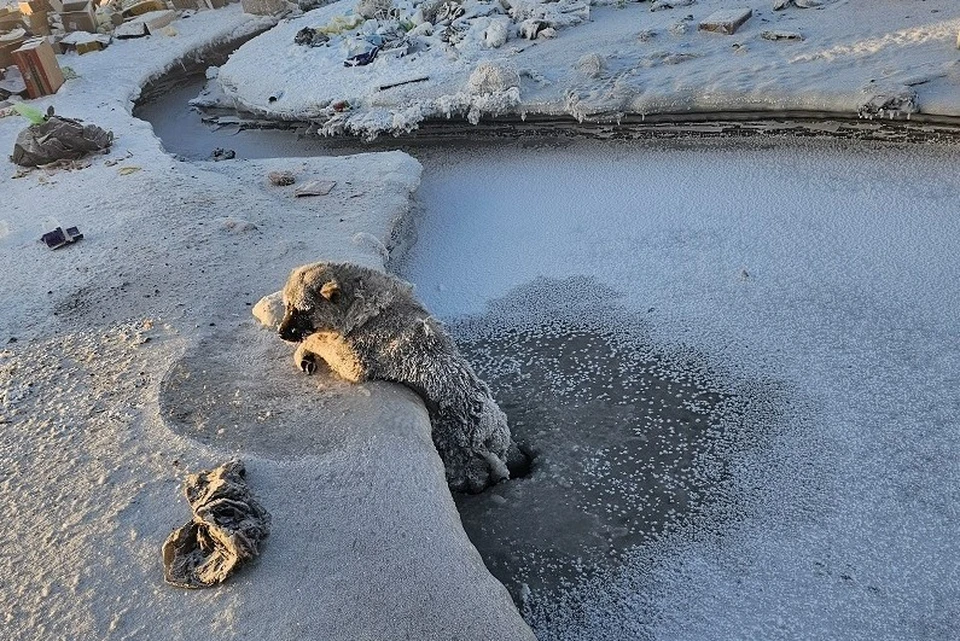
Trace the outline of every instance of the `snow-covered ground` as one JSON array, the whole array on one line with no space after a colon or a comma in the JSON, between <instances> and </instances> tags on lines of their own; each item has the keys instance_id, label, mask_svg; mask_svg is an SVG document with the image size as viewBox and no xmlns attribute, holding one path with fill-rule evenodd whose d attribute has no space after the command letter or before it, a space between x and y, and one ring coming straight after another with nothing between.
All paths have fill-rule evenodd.
<instances>
[{"instance_id":1,"label":"snow-covered ground","mask_svg":"<svg viewBox=\"0 0 960 641\"><path fill-rule=\"evenodd\" d=\"M338 158L275 159L256 162L179 163L165 153L148 123L131 117L132 102L142 83L212 41L231 39L264 25L233 6L174 22L177 35L113 43L105 52L59 57L78 74L55 95L33 103L108 128L118 136L108 156L92 156L85 168L36 171L14 180L15 166L6 161L0 191L0 463L0 637L7 639L371 639L532 638L505 590L490 576L462 529L432 442L425 410L413 393L384 384L353 386L304 377L292 367L291 348L258 325L249 312L259 297L279 289L292 267L324 257L383 268L382 250L406 215L421 172L419 162L399 152ZM180 487L186 473L212 467L237 454L245 460L252 490L274 518L261 558L221 588L191 592L164 585L159 546L190 515ZM272 170L292 170L300 183L311 177L337 182L325 197L295 199L292 188L271 187L265 176ZM39 237L57 225L80 227L84 240L52 252ZM13 114L0 119L0 146L9 151L26 121Z\"/></svg>"},{"instance_id":2,"label":"snow-covered ground","mask_svg":"<svg viewBox=\"0 0 960 641\"><path fill-rule=\"evenodd\" d=\"M856 2L851 0L803 1L775 11L771 0L718 0L590 3L582 0L552 2L464 0L460 17L424 23L442 3L400 1L386 18L362 21L355 12L355 2L337 2L293 19L241 48L222 69L220 80L228 97L251 111L279 118L314 121L325 133L346 131L366 136L415 129L423 119L451 117L472 121L488 116L538 114L571 116L579 119L616 121L626 115L764 110L859 113L920 117L960 113L960 61L957 54L960 8L954 0ZM753 14L732 36L699 29L700 25L719 10L750 10ZM306 27L333 31L345 24L357 26L332 34L323 46L311 47L293 43L297 33ZM379 53L369 65L345 67L345 59L372 43L383 43ZM532 40L522 37L533 28L538 35ZM272 73L264 73L264 60L269 60Z\"/></svg>"},{"instance_id":3,"label":"snow-covered ground","mask_svg":"<svg viewBox=\"0 0 960 641\"><path fill-rule=\"evenodd\" d=\"M59 57L77 74L56 95L32 102L113 130L114 149L82 168L36 171L17 179L9 162L0 189L0 461L0 603L0 636L12 638L219 638L444 639L529 638L529 631L462 531L418 400L391 385L348 386L292 376L288 349L250 319L250 304L279 287L290 267L323 257L380 266L420 182L422 166L406 154L197 163L177 163L130 108L143 83L207 46L270 26L233 6L177 20L170 35L112 43L104 52ZM956 181L953 148L761 144L751 146L607 147L485 152L467 171L433 163L419 201L437 204L421 219L421 261L410 271L426 301L444 318L475 311L537 275L599 274L636 309L648 309L659 340L695 350L738 377L775 379L793 394L785 431L742 461L744 519L718 532L707 527L641 552L620 576L570 591L567 610L533 602L532 620L546 637L767 638L951 638L958 625L956 571L956 379ZM286 22L245 46L219 72L227 93L254 111L364 134L407 129L432 116L543 113L586 117L694 110L797 109L853 113L902 97L892 111L960 116L957 39L960 10L952 0L835 2L774 12L768 2L745 1L754 14L734 36L697 31L697 22L727 3L702 1L655 12L648 3L588 7L574 3L528 4L464 3L469 12L447 30L422 28L406 57L392 59L385 48L370 65L345 69L343 42L313 49L292 43L296 32L353 12L353 2L331 5ZM186 593L161 584L159 545L188 515L177 489L186 472L213 466L236 452L245 457L253 489L275 520L262 558L222 588ZM338 182L329 196L299 200L264 179L274 168ZM53 252L37 240L56 225L78 225L85 239ZM0 148L10 149L25 120L3 111ZM802 41L763 39L766 30L801 33ZM515 30L532 28L555 37L526 41ZM441 204L459 216L434 218ZM518 256L513 232L528 246Z\"/></svg>"}]
</instances>

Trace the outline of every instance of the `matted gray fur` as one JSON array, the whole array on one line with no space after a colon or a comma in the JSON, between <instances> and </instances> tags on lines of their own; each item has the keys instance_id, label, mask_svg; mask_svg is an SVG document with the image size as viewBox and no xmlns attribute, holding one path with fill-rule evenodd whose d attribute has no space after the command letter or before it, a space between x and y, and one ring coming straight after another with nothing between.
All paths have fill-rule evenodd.
<instances>
[{"instance_id":1,"label":"matted gray fur","mask_svg":"<svg viewBox=\"0 0 960 641\"><path fill-rule=\"evenodd\" d=\"M444 463L449 486L456 491L477 492L509 476L507 461L523 464L525 457L513 442L505 416L492 397L486 384L480 380L443 328L413 296L411 285L389 275L353 264L317 263L295 268L282 291L286 314L278 329L282 339L300 343L294 356L296 367L309 374L315 370L317 357L323 359L333 371L350 381L383 380L407 385L422 397L430 415L433 441Z\"/></svg>"}]
</instances>

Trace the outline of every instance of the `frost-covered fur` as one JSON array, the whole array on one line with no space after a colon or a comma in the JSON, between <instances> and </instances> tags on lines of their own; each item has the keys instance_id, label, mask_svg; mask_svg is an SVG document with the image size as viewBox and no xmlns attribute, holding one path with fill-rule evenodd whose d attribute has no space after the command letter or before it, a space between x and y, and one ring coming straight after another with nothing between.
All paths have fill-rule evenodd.
<instances>
[{"instance_id":1,"label":"frost-covered fur","mask_svg":"<svg viewBox=\"0 0 960 641\"><path fill-rule=\"evenodd\" d=\"M283 339L300 343L294 355L297 367L311 374L319 356L337 373L349 381L378 380L393 381L410 387L424 399L431 419L433 440L445 465L448 484L453 490L476 492L509 476L507 460L523 457L512 440L505 416L493 399L486 384L480 380L438 322L415 299L409 284L383 273L351 264L317 263L294 269L283 290L285 314L278 331Z\"/></svg>"}]
</instances>

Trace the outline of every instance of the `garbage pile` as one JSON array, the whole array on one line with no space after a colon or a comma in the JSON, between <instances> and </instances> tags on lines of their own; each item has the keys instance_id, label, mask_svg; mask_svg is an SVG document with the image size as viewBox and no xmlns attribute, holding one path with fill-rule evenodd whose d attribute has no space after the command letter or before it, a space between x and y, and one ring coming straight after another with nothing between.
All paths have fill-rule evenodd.
<instances>
[{"instance_id":1,"label":"garbage pile","mask_svg":"<svg viewBox=\"0 0 960 641\"><path fill-rule=\"evenodd\" d=\"M109 149L113 141L113 133L91 124L85 124L73 119L55 115L51 106L46 115L42 115L25 105L17 105L24 116L31 120L31 124L20 132L15 143L11 161L23 167L34 167L48 165L59 161L79 159L92 152L103 152Z\"/></svg>"},{"instance_id":2,"label":"garbage pile","mask_svg":"<svg viewBox=\"0 0 960 641\"><path fill-rule=\"evenodd\" d=\"M456 47L479 41L487 48L499 48L510 40L519 38L529 40L553 38L559 29L576 25L589 20L590 4L589 0L503 0L497 4L477 0L359 0L352 15L335 15L327 24L303 27L294 37L294 44L310 47L340 47L345 67L365 66L384 55L400 57L429 48L439 43Z\"/></svg>"},{"instance_id":3,"label":"garbage pile","mask_svg":"<svg viewBox=\"0 0 960 641\"><path fill-rule=\"evenodd\" d=\"M34 98L55 93L65 81L56 56L73 50L80 55L103 50L115 39L137 38L162 33L172 36L177 32L170 24L185 11L196 11L221 8L236 0L24 0L15 5L0 7L0 101L15 95ZM282 15L295 6L284 0L240 0L245 12L263 15Z\"/></svg>"}]
</instances>

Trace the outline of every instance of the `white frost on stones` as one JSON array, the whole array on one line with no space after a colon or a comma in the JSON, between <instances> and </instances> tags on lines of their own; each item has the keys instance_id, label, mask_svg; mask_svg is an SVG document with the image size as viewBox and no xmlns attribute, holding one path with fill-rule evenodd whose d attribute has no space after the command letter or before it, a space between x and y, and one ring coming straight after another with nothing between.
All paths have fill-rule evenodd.
<instances>
[{"instance_id":1,"label":"white frost on stones","mask_svg":"<svg viewBox=\"0 0 960 641\"><path fill-rule=\"evenodd\" d=\"M589 78L598 78L604 70L605 66L605 60L598 54L594 52L586 54L579 59L576 64L576 68L580 73Z\"/></svg>"},{"instance_id":2,"label":"white frost on stones","mask_svg":"<svg viewBox=\"0 0 960 641\"><path fill-rule=\"evenodd\" d=\"M701 31L707 31L730 35L734 34L753 14L751 8L740 8L720 10L715 12L699 23L698 29Z\"/></svg>"},{"instance_id":3,"label":"white frost on stones","mask_svg":"<svg viewBox=\"0 0 960 641\"><path fill-rule=\"evenodd\" d=\"M252 309L252 314L261 324L270 329L276 330L282 320L284 313L284 308L281 291L278 291L261 298Z\"/></svg>"}]
</instances>

